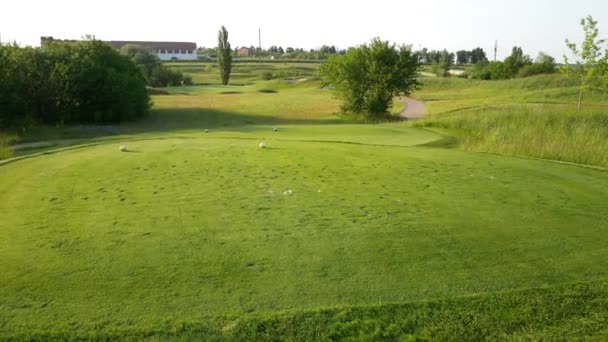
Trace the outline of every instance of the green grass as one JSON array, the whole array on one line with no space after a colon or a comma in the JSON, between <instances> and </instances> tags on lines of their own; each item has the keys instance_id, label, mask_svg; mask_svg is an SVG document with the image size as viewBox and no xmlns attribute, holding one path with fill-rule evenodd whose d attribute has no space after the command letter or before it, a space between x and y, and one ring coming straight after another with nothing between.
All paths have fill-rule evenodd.
<instances>
[{"instance_id":1,"label":"green grass","mask_svg":"<svg viewBox=\"0 0 608 342\"><path fill-rule=\"evenodd\" d=\"M482 81L458 79L424 79L427 87L415 95L427 104L428 119L414 123L413 126L436 129L459 138L458 144L463 150L495 153L527 157L543 158L599 166L608 166L608 98L604 92L592 92L584 96L584 109L581 113L576 111L577 88L570 80L561 75L545 75L529 78L504 81Z\"/></svg>"},{"instance_id":2,"label":"green grass","mask_svg":"<svg viewBox=\"0 0 608 342\"><path fill-rule=\"evenodd\" d=\"M339 115L339 103L314 80L289 83L282 80L258 81L246 86L202 86L167 88L166 95L154 95L155 108L147 120L108 127L38 127L20 138L26 140L61 138L65 148L18 151L18 158L0 162L0 339L31 340L67 339L290 340L528 340L584 338L604 339L608 333L608 246L605 241L608 224L608 172L602 169L505 156L509 154L600 165L606 162L604 100L600 93L589 96L588 110L580 114L569 111L573 94L569 81L554 76L499 82L486 82L439 78L425 79L427 87L414 95L426 101L431 118L413 123L364 124ZM444 148L455 140L461 149ZM560 136L570 144L556 144ZM117 150L124 143L130 152Z\"/></svg>"},{"instance_id":3,"label":"green grass","mask_svg":"<svg viewBox=\"0 0 608 342\"><path fill-rule=\"evenodd\" d=\"M604 112L587 112L581 113L569 110L564 110L559 106L537 105L510 105L473 109L438 117L434 117L418 123L414 126L444 129L449 133L459 137L459 146L465 150L557 160L604 167L608 166L608 114Z\"/></svg>"},{"instance_id":4,"label":"green grass","mask_svg":"<svg viewBox=\"0 0 608 342\"><path fill-rule=\"evenodd\" d=\"M269 74L274 78L281 79L292 78L296 79L309 78L315 78L319 63L267 63L246 62L242 63L233 63L230 84L235 85L250 85L263 80L264 74ZM178 70L192 77L193 81L198 84L207 84L214 85L221 84L219 76L219 70L216 63L208 62L191 62L187 63L181 62L167 62L164 64L173 69Z\"/></svg>"},{"instance_id":5,"label":"green grass","mask_svg":"<svg viewBox=\"0 0 608 342\"><path fill-rule=\"evenodd\" d=\"M56 141L52 148L59 146L135 137L199 133L203 130L221 128L236 131L266 130L268 127L259 128L260 125L321 125L364 123L364 121L340 113L339 102L327 89L321 89L319 81L301 81L290 83L283 80L261 81L249 86L198 86L165 88L166 95L152 95L154 106L148 118L140 121L108 126L75 126L55 127L41 126L33 127L19 137L19 143L46 140ZM405 106L396 98L392 108L392 114L397 115ZM17 155L22 155L49 149L26 149L17 151ZM259 92L272 89L270 93ZM329 128L324 131L333 130Z\"/></svg>"},{"instance_id":6,"label":"green grass","mask_svg":"<svg viewBox=\"0 0 608 342\"><path fill-rule=\"evenodd\" d=\"M305 341L364 340L368 341L385 340L547 340L580 339L584 337L589 340L603 340L608 334L608 300L608 290L606 280L500 293L410 303L339 307L302 311L286 311L277 313L211 317L174 322L166 322L159 326L135 327L124 326L102 332L94 333L95 329L76 331L69 327L43 331L26 331L18 338L40 340L58 339L159 340L298 340Z\"/></svg>"},{"instance_id":7,"label":"green grass","mask_svg":"<svg viewBox=\"0 0 608 342\"><path fill-rule=\"evenodd\" d=\"M4 219L0 222L0 268L2 272L2 335L59 330L102 335L117 329L135 330L209 317L328 307L418 301L590 280L608 276L605 236L608 189L608 173L549 163L437 149L269 140L269 149L257 149L258 139L234 139L193 136L180 139L160 139L128 142L131 153L119 153L116 144L106 144L27 159L0 167L0 211ZM406 128L397 135L408 136Z\"/></svg>"}]
</instances>

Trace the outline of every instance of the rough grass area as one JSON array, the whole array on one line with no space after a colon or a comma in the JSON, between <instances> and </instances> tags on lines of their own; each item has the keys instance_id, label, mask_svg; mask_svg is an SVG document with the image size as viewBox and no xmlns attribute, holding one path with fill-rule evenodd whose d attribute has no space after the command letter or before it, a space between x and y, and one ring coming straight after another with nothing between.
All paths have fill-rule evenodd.
<instances>
[{"instance_id":1,"label":"rough grass area","mask_svg":"<svg viewBox=\"0 0 608 342\"><path fill-rule=\"evenodd\" d=\"M550 159L599 166L608 166L608 97L606 93L594 92L585 95L584 111L576 112L577 89L570 80L560 75L542 76L506 81L476 81L457 79L426 79L427 87L417 95L427 102L430 118L413 123L413 127L437 128L450 135L458 136L458 145L464 150L496 153L510 155Z\"/></svg>"},{"instance_id":2,"label":"rough grass area","mask_svg":"<svg viewBox=\"0 0 608 342\"><path fill-rule=\"evenodd\" d=\"M561 286L420 302L320 309L315 310L219 317L168 323L156 326L140 327L123 326L115 329L95 329L76 331L68 327L60 327L47 331L24 331L14 337L31 340L68 339L119 340L245 340L268 341L285 340L306 341L362 340L367 341L390 340L458 340L463 341L486 340L555 340L574 339L605 340L608 336L608 283L603 280L586 283L570 284Z\"/></svg>"},{"instance_id":3,"label":"rough grass area","mask_svg":"<svg viewBox=\"0 0 608 342\"><path fill-rule=\"evenodd\" d=\"M413 126L447 129L449 134L457 135L460 139L459 144L464 150L498 153L502 154L558 160L591 165L608 166L608 112L586 112L582 113L562 110L554 105L554 111L548 110L547 106L529 105L512 105L468 110L448 115L434 117L417 123Z\"/></svg>"}]
</instances>

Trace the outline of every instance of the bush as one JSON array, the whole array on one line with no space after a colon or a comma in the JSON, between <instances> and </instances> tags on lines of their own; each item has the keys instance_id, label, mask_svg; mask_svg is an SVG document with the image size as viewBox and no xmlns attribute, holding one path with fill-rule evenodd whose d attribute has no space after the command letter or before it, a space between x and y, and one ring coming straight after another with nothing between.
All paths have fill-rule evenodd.
<instances>
[{"instance_id":1,"label":"bush","mask_svg":"<svg viewBox=\"0 0 608 342\"><path fill-rule=\"evenodd\" d=\"M261 76L263 80L272 80L273 78L273 74L270 72L263 72Z\"/></svg>"},{"instance_id":2,"label":"bush","mask_svg":"<svg viewBox=\"0 0 608 342\"><path fill-rule=\"evenodd\" d=\"M486 80L498 80L511 78L508 69L503 62L487 62L485 63L478 63L473 69L471 76L472 78Z\"/></svg>"},{"instance_id":3,"label":"bush","mask_svg":"<svg viewBox=\"0 0 608 342\"><path fill-rule=\"evenodd\" d=\"M555 73L556 69L555 65L547 63L536 63L534 64L526 65L518 72L518 77L527 77L535 75L544 74L548 74Z\"/></svg>"},{"instance_id":4,"label":"bush","mask_svg":"<svg viewBox=\"0 0 608 342\"><path fill-rule=\"evenodd\" d=\"M437 76L440 77L449 77L451 76L449 70L450 69L446 69L445 65L441 64L433 64L431 67L431 72Z\"/></svg>"},{"instance_id":5,"label":"bush","mask_svg":"<svg viewBox=\"0 0 608 342\"><path fill-rule=\"evenodd\" d=\"M146 81L140 69L127 57L120 54L110 46L99 41L85 41L77 43L66 43L56 42L46 45L42 48L21 48L17 46L0 46L0 125L22 125L32 122L53 124L74 123L97 123L118 122L142 117L148 112L150 100L146 90Z\"/></svg>"},{"instance_id":6,"label":"bush","mask_svg":"<svg viewBox=\"0 0 608 342\"><path fill-rule=\"evenodd\" d=\"M180 71L174 70L161 65L157 65L152 72L149 83L153 87L181 86L186 83L185 79L183 75ZM190 78L188 83L192 84L192 79Z\"/></svg>"}]
</instances>

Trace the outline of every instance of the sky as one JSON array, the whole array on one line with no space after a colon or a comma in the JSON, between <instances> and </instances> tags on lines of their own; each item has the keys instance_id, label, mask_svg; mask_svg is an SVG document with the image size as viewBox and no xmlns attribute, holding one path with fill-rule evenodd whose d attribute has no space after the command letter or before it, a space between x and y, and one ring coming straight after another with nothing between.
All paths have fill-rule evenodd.
<instances>
[{"instance_id":1,"label":"sky","mask_svg":"<svg viewBox=\"0 0 608 342\"><path fill-rule=\"evenodd\" d=\"M489 58L493 58L494 43L498 40L498 60L508 56L513 45L521 46L525 53L535 57L540 50L548 53L560 61L567 50L563 41L567 38L579 43L583 36L579 20L589 14L599 21L600 35L608 38L608 0L421 0L417 1L401 0L334 1L330 0L213 0L142 1L138 0L51 0L9 0L0 2L0 34L3 42L15 41L23 45L39 46L41 36L52 36L58 39L77 39L89 33L102 40L140 40L196 42L200 46L210 47L217 45L217 30L224 24L228 30L232 47L258 45L258 29L262 29L262 47L274 45L286 47L317 48L324 44L345 48L368 42L375 36L399 44L411 44L415 50L425 46L430 49L469 50L479 46L485 50Z\"/></svg>"}]
</instances>

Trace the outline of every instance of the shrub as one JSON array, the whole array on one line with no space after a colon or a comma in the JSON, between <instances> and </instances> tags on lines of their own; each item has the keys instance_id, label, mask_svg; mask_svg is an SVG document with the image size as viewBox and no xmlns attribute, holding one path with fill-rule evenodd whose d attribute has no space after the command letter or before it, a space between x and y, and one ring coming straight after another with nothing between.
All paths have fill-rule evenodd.
<instances>
[{"instance_id":1,"label":"shrub","mask_svg":"<svg viewBox=\"0 0 608 342\"><path fill-rule=\"evenodd\" d=\"M162 65L158 65L153 71L149 82L152 87L156 87L179 86L186 83L183 74L179 71L168 68ZM191 77L189 82L192 83Z\"/></svg>"},{"instance_id":2,"label":"shrub","mask_svg":"<svg viewBox=\"0 0 608 342\"><path fill-rule=\"evenodd\" d=\"M535 75L544 74L550 74L556 72L556 68L555 65L547 63L536 63L534 64L526 65L518 72L518 77L527 77Z\"/></svg>"},{"instance_id":3,"label":"shrub","mask_svg":"<svg viewBox=\"0 0 608 342\"><path fill-rule=\"evenodd\" d=\"M263 80L272 80L273 78L273 73L269 72L263 72L262 75L261 74Z\"/></svg>"}]
</instances>

